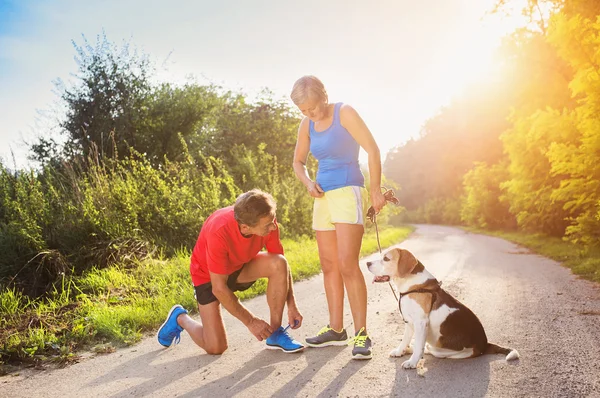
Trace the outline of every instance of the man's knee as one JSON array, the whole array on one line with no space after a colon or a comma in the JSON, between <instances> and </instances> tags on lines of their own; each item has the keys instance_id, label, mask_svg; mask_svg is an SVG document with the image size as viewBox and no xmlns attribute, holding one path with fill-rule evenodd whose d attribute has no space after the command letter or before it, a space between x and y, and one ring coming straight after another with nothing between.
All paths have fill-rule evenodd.
<instances>
[{"instance_id":1,"label":"man's knee","mask_svg":"<svg viewBox=\"0 0 600 398\"><path fill-rule=\"evenodd\" d=\"M227 349L228 347L227 343L223 344L219 344L212 346L205 347L205 350L207 354L212 355L220 355L224 353Z\"/></svg>"},{"instance_id":2,"label":"man's knee","mask_svg":"<svg viewBox=\"0 0 600 398\"><path fill-rule=\"evenodd\" d=\"M286 274L287 275L289 269L287 260L286 259L283 255L277 254L279 255L274 255L271 262L270 263L270 270L272 275Z\"/></svg>"}]
</instances>

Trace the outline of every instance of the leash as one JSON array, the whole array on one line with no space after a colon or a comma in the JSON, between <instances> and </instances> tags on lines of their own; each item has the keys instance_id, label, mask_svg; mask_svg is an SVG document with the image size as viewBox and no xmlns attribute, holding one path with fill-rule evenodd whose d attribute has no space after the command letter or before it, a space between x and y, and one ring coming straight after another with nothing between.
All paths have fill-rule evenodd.
<instances>
[{"instance_id":1,"label":"leash","mask_svg":"<svg viewBox=\"0 0 600 398\"><path fill-rule=\"evenodd\" d=\"M382 254L382 250L380 242L377 220L376 219L378 214L372 206L370 206L367 212L367 217L374 225L376 230L377 246L378 244L379 253ZM395 197L393 190L382 187L385 191L383 195L386 201L394 204L399 206L399 201L397 197ZM390 281L387 282L397 302L399 302L399 299Z\"/></svg>"},{"instance_id":2,"label":"leash","mask_svg":"<svg viewBox=\"0 0 600 398\"><path fill-rule=\"evenodd\" d=\"M399 308L402 317L404 318L401 307L400 301L403 296L413 293L428 293L432 294L430 313L432 311L435 301L437 297L437 293L441 290L441 282L436 280L437 284L433 290L421 288L408 291L404 293L400 292L400 298L397 294L390 281L388 281L388 284L393 293ZM381 255L382 253L379 236L378 227L376 219L377 214L372 206L367 210L367 218L375 225L377 240L378 248ZM395 197L394 193L391 189L383 188L387 191L384 194L386 201L394 204L399 206L399 200Z\"/></svg>"}]
</instances>

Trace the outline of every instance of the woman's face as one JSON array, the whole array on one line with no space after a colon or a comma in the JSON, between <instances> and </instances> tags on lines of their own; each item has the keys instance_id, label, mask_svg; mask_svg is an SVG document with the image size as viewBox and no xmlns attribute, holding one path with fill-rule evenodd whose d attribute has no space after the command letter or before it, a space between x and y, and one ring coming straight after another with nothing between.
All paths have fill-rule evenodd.
<instances>
[{"instance_id":1,"label":"woman's face","mask_svg":"<svg viewBox=\"0 0 600 398\"><path fill-rule=\"evenodd\" d=\"M317 122L326 118L327 114L327 103L319 99L314 99L310 98L302 103L297 105L302 114L307 117L314 122Z\"/></svg>"}]
</instances>

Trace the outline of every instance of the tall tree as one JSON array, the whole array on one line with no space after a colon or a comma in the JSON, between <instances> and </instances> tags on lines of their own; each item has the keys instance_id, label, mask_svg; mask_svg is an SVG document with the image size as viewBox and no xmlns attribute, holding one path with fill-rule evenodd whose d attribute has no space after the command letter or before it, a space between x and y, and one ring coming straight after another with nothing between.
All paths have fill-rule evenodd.
<instances>
[{"instance_id":1,"label":"tall tree","mask_svg":"<svg viewBox=\"0 0 600 398\"><path fill-rule=\"evenodd\" d=\"M153 69L148 57L131 49L128 43L120 48L108 41L105 35L97 36L95 47L91 45L84 36L84 44L80 46L73 42L77 55L76 59L79 69L75 77L76 81L70 86L59 80L57 85L60 95L66 106L67 114L61 125L67 135L67 153L71 156L79 154L87 155L97 146L100 157L114 155L114 150L127 154L129 145L135 148L139 140L136 127L146 106L147 99L151 92L150 80Z\"/></svg>"},{"instance_id":2,"label":"tall tree","mask_svg":"<svg viewBox=\"0 0 600 398\"><path fill-rule=\"evenodd\" d=\"M560 130L568 139L555 142L549 148L548 155L552 176L564 176L559 187L555 188L552 194L553 200L564 204L564 209L568 214L570 223L566 231L568 238L590 245L600 245L600 75L600 25L595 18L591 19L581 15L569 16L565 14L559 14L553 17L549 40L557 49L562 58L568 61L575 71L570 87L574 98L578 99L578 106L573 110L563 110L563 117L569 121L569 128L561 129L559 125L552 126L554 130Z\"/></svg>"}]
</instances>

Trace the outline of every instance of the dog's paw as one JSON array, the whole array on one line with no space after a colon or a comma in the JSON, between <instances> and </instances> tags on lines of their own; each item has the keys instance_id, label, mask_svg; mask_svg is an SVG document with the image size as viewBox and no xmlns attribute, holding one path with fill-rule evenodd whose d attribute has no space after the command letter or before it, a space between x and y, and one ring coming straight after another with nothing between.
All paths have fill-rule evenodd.
<instances>
[{"instance_id":1,"label":"dog's paw","mask_svg":"<svg viewBox=\"0 0 600 398\"><path fill-rule=\"evenodd\" d=\"M392 357L399 357L403 356L406 352L406 350L403 350L399 348L396 348L391 351L390 350L389 356Z\"/></svg>"},{"instance_id":2,"label":"dog's paw","mask_svg":"<svg viewBox=\"0 0 600 398\"><path fill-rule=\"evenodd\" d=\"M417 366L418 361L414 361L410 359L402 363L402 368L407 369L415 369Z\"/></svg>"}]
</instances>

